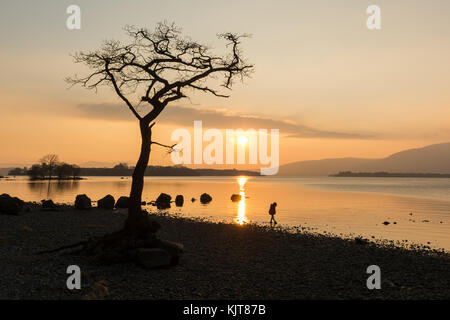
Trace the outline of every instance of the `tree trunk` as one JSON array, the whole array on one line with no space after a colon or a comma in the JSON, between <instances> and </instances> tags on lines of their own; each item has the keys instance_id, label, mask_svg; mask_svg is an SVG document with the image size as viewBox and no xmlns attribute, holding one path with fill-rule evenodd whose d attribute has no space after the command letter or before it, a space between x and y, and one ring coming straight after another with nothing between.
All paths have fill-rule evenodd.
<instances>
[{"instance_id":1,"label":"tree trunk","mask_svg":"<svg viewBox=\"0 0 450 320\"><path fill-rule=\"evenodd\" d=\"M128 216L125 222L124 230L126 234L131 235L135 237L139 237L139 235L147 232L149 225L149 223L146 212L142 212L141 206L143 186L144 186L144 176L149 160L151 148L151 127L147 121L140 120L141 141L141 150L140 155L132 176L132 185L129 200Z\"/></svg>"}]
</instances>

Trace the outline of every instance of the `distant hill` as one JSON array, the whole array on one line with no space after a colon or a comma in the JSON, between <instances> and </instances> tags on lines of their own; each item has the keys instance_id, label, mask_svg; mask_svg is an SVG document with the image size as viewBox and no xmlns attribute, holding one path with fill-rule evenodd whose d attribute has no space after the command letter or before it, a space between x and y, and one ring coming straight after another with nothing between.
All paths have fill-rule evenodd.
<instances>
[{"instance_id":1,"label":"distant hill","mask_svg":"<svg viewBox=\"0 0 450 320\"><path fill-rule=\"evenodd\" d=\"M450 174L430 173L404 173L382 172L356 172L346 171L342 171L337 174L329 175L335 177L403 177L426 178L450 178Z\"/></svg>"},{"instance_id":2,"label":"distant hill","mask_svg":"<svg viewBox=\"0 0 450 320\"><path fill-rule=\"evenodd\" d=\"M325 176L338 173L342 171L365 172L378 172L415 173L441 173L445 174L450 173L450 143L441 143L427 146L422 148L410 149L393 154L385 158L377 159L349 158L324 159L320 160L303 161L286 164L281 166L278 175L285 176Z\"/></svg>"}]
</instances>

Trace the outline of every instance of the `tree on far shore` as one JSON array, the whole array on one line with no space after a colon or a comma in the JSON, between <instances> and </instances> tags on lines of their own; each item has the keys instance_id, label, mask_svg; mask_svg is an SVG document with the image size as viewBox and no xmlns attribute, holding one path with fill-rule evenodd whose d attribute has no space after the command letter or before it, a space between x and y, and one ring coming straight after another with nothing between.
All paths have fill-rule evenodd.
<instances>
[{"instance_id":1,"label":"tree on far shore","mask_svg":"<svg viewBox=\"0 0 450 320\"><path fill-rule=\"evenodd\" d=\"M68 78L67 82L72 85L80 85L88 89L96 90L101 86L110 87L136 118L140 127L141 147L139 158L133 172L129 203L128 215L123 230L116 233L116 237L127 237L133 239L146 239L152 227L145 212L141 208L141 201L144 182L144 174L148 164L152 144L170 148L174 148L152 140L152 129L155 124L154 120L171 104L185 98L196 92L212 94L217 97L229 97L221 91L231 89L236 79L241 80L253 71L253 66L244 61L240 47L241 40L247 36L230 33L224 33L217 36L225 41L227 53L223 55L213 54L209 47L183 36L180 29L173 24L165 23L158 23L154 30L130 26L124 27L129 39L127 43L111 40L107 41L96 51L77 52L74 56L74 61L88 67L92 71L83 77Z\"/></svg>"},{"instance_id":2,"label":"tree on far shore","mask_svg":"<svg viewBox=\"0 0 450 320\"><path fill-rule=\"evenodd\" d=\"M42 168L47 175L47 176L49 180L52 178L54 171L56 167L59 163L59 157L55 154L48 154L43 157L39 160Z\"/></svg>"},{"instance_id":3,"label":"tree on far shore","mask_svg":"<svg viewBox=\"0 0 450 320\"><path fill-rule=\"evenodd\" d=\"M64 180L71 179L75 180L79 178L81 172L81 168L77 165L72 164L68 164L64 162L59 162L58 157L59 156L51 154L53 155L47 155L41 158L39 164L34 164L28 169L27 167L21 168L17 168L10 170L8 174L13 176L18 175L28 175L31 180L51 180L55 178L59 180Z\"/></svg>"},{"instance_id":4,"label":"tree on far shore","mask_svg":"<svg viewBox=\"0 0 450 320\"><path fill-rule=\"evenodd\" d=\"M116 165L112 168L115 169L120 169L118 170L126 169L130 169L130 168L127 163L120 163Z\"/></svg>"}]
</instances>

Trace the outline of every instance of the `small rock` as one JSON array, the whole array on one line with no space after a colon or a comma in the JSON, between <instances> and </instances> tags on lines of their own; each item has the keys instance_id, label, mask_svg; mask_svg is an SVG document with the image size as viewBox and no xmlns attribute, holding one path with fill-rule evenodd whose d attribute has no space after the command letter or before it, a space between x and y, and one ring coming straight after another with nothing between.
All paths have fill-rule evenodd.
<instances>
[{"instance_id":1,"label":"small rock","mask_svg":"<svg viewBox=\"0 0 450 320\"><path fill-rule=\"evenodd\" d=\"M385 225L389 225L391 223L387 221L386 221L382 223Z\"/></svg>"},{"instance_id":2,"label":"small rock","mask_svg":"<svg viewBox=\"0 0 450 320\"><path fill-rule=\"evenodd\" d=\"M200 200L202 204L206 204L212 201L212 197L208 194L207 193L203 193L200 198Z\"/></svg>"},{"instance_id":3,"label":"small rock","mask_svg":"<svg viewBox=\"0 0 450 320\"><path fill-rule=\"evenodd\" d=\"M115 200L113 196L109 194L102 198L103 199L98 200L98 205L97 203L98 208L104 209L111 210L114 208Z\"/></svg>"},{"instance_id":4,"label":"small rock","mask_svg":"<svg viewBox=\"0 0 450 320\"><path fill-rule=\"evenodd\" d=\"M158 197L155 202L158 209L166 209L171 207L170 205L171 197L170 195L163 193L161 193Z\"/></svg>"},{"instance_id":5,"label":"small rock","mask_svg":"<svg viewBox=\"0 0 450 320\"><path fill-rule=\"evenodd\" d=\"M92 208L91 199L84 194L80 194L82 195L77 195L75 201L75 208L79 210L86 210Z\"/></svg>"},{"instance_id":6,"label":"small rock","mask_svg":"<svg viewBox=\"0 0 450 320\"><path fill-rule=\"evenodd\" d=\"M123 196L117 200L115 204L115 208L120 208L124 209L129 207L129 197Z\"/></svg>"},{"instance_id":7,"label":"small rock","mask_svg":"<svg viewBox=\"0 0 450 320\"><path fill-rule=\"evenodd\" d=\"M42 208L47 209L52 209L56 208L56 206L52 200L43 200L41 201L42 205Z\"/></svg>"},{"instance_id":8,"label":"small rock","mask_svg":"<svg viewBox=\"0 0 450 320\"><path fill-rule=\"evenodd\" d=\"M231 197L232 202L237 202L241 201L242 197L240 194L233 194Z\"/></svg>"},{"instance_id":9,"label":"small rock","mask_svg":"<svg viewBox=\"0 0 450 320\"><path fill-rule=\"evenodd\" d=\"M360 237L358 237L354 239L356 244L363 245L367 244L367 240L364 239Z\"/></svg>"},{"instance_id":10,"label":"small rock","mask_svg":"<svg viewBox=\"0 0 450 320\"><path fill-rule=\"evenodd\" d=\"M137 263L148 269L151 269L160 267L169 266L171 262L171 257L169 253L165 250L160 248L139 248L134 252L135 259Z\"/></svg>"},{"instance_id":11,"label":"small rock","mask_svg":"<svg viewBox=\"0 0 450 320\"><path fill-rule=\"evenodd\" d=\"M196 200L197 199L193 198L192 197L191 202L195 202Z\"/></svg>"},{"instance_id":12,"label":"small rock","mask_svg":"<svg viewBox=\"0 0 450 320\"><path fill-rule=\"evenodd\" d=\"M184 203L184 199L183 195L177 195L175 199L175 202L176 206L181 207L182 207Z\"/></svg>"},{"instance_id":13,"label":"small rock","mask_svg":"<svg viewBox=\"0 0 450 320\"><path fill-rule=\"evenodd\" d=\"M31 227L24 225L26 226L22 226L20 229L21 231L32 232L33 232L33 229Z\"/></svg>"}]
</instances>

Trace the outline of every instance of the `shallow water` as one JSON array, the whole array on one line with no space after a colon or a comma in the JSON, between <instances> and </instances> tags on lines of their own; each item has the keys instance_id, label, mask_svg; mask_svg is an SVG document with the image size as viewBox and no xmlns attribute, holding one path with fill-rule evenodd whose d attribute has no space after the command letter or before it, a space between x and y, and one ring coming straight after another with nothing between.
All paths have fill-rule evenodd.
<instances>
[{"instance_id":1,"label":"shallow water","mask_svg":"<svg viewBox=\"0 0 450 320\"><path fill-rule=\"evenodd\" d=\"M276 218L280 225L309 227L318 232L332 232L336 234L363 236L428 244L432 247L450 249L450 179L430 178L343 178L331 177L309 178L235 177L146 177L143 201L152 201L162 192L169 193L174 199L177 194L184 194L185 202L182 208L172 206L169 212L192 216L243 223L250 222L269 223L268 209L271 202L278 202ZM108 177L89 177L85 180L70 182L30 182L23 178L18 178L11 180L0 180L0 193L8 193L28 201L38 201L49 198L56 202L73 203L77 194L85 193L93 200L97 200L107 194L111 194L116 198L129 193L132 178ZM210 193L214 200L205 206L197 200L203 192ZM243 195L241 202L233 203L230 198L233 193ZM390 225L384 226L383 221L389 221ZM194 203L190 201L193 197L197 199ZM153 206L148 210L156 210Z\"/></svg>"}]
</instances>

